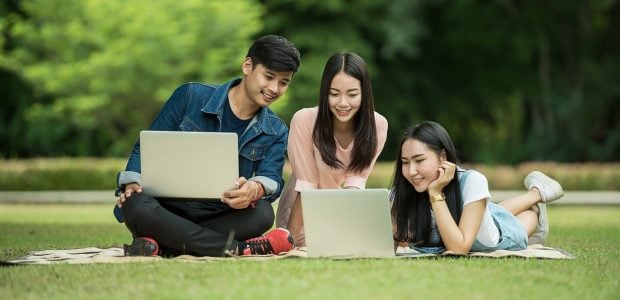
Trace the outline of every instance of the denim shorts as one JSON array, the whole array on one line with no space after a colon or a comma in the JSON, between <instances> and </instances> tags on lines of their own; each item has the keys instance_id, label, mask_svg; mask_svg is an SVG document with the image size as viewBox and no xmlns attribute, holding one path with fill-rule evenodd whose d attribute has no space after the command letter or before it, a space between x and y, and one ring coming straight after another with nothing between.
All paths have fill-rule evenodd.
<instances>
[{"instance_id":1,"label":"denim shorts","mask_svg":"<svg viewBox=\"0 0 620 300\"><path fill-rule=\"evenodd\" d=\"M526 230L524 227L514 215L503 207L497 204L490 202L488 208L495 223L499 230L500 234L498 245L492 246L487 246L481 243L477 239L473 243L470 251L483 251L506 250L521 250L527 248L528 242L528 238Z\"/></svg>"},{"instance_id":2,"label":"denim shorts","mask_svg":"<svg viewBox=\"0 0 620 300\"><path fill-rule=\"evenodd\" d=\"M522 250L528 247L528 238L526 230L514 215L503 207L491 202L489 204L489 211L500 233L499 241L497 245L493 246L487 246L481 243L475 239L469 252L488 252L496 250ZM422 253L431 253L438 254L447 250L443 247L418 247L410 245L411 248Z\"/></svg>"}]
</instances>

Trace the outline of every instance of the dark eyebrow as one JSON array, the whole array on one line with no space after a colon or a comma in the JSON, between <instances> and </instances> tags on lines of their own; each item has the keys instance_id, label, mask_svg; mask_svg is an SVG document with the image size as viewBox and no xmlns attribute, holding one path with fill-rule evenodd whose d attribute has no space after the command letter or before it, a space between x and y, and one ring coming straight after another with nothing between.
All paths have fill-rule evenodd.
<instances>
[{"instance_id":1,"label":"dark eyebrow","mask_svg":"<svg viewBox=\"0 0 620 300\"><path fill-rule=\"evenodd\" d=\"M360 91L360 88L352 88L354 89L350 89L345 92L350 92L354 91L358 92L356 91ZM334 90L339 91L339 90L335 88L331 88L330 86L330 90Z\"/></svg>"},{"instance_id":2,"label":"dark eyebrow","mask_svg":"<svg viewBox=\"0 0 620 300\"><path fill-rule=\"evenodd\" d=\"M421 154L417 154L411 157L411 159L415 159L421 156L423 156L423 153L419 153ZM407 157L401 157L401 159L407 159Z\"/></svg>"}]
</instances>

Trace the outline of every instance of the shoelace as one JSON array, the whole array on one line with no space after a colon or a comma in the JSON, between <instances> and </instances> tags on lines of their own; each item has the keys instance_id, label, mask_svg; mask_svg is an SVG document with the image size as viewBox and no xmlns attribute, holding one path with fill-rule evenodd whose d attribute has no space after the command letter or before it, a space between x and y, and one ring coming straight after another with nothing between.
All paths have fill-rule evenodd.
<instances>
[{"instance_id":1,"label":"shoelace","mask_svg":"<svg viewBox=\"0 0 620 300\"><path fill-rule=\"evenodd\" d=\"M259 238L252 239L247 241L246 242L249 247L252 254L272 254L274 251L272 246L268 239L263 237L259 237Z\"/></svg>"}]
</instances>

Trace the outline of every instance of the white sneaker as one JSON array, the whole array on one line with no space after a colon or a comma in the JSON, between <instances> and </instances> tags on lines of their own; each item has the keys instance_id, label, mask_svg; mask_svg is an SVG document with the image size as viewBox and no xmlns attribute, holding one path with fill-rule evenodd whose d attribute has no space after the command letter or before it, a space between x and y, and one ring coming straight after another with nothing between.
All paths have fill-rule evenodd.
<instances>
[{"instance_id":1,"label":"white sneaker","mask_svg":"<svg viewBox=\"0 0 620 300\"><path fill-rule=\"evenodd\" d=\"M528 239L528 245L539 244L544 245L548 236L549 232L549 226L547 218L546 205L545 203L539 203L537 205L539 209L539 213L538 224L536 229L532 235Z\"/></svg>"},{"instance_id":2,"label":"white sneaker","mask_svg":"<svg viewBox=\"0 0 620 300\"><path fill-rule=\"evenodd\" d=\"M525 178L524 183L525 187L529 190L533 188L538 189L543 203L548 203L557 200L563 196L563 190L560 184L556 181L547 176L541 172L537 171L530 172Z\"/></svg>"}]
</instances>

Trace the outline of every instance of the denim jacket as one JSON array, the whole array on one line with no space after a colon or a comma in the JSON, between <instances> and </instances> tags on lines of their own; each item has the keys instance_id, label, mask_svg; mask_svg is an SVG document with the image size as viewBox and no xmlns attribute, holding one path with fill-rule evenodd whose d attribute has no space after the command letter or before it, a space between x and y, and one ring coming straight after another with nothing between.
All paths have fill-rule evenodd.
<instances>
[{"instance_id":1,"label":"denim jacket","mask_svg":"<svg viewBox=\"0 0 620 300\"><path fill-rule=\"evenodd\" d=\"M287 144L288 129L285 123L280 119L268 108L260 108L239 139L239 175L260 182L265 190L265 195L262 199L272 202L278 198L282 190L283 184L282 172L285 160L284 156ZM238 85L241 79L234 79L222 85L217 85L194 83L187 83L176 89L161 110L148 130L220 132L221 128L221 122L225 101L228 101L228 93L231 87ZM119 173L117 181L121 190L125 185L134 182L141 183L140 144L139 138L131 152L125 171Z\"/></svg>"}]
</instances>

